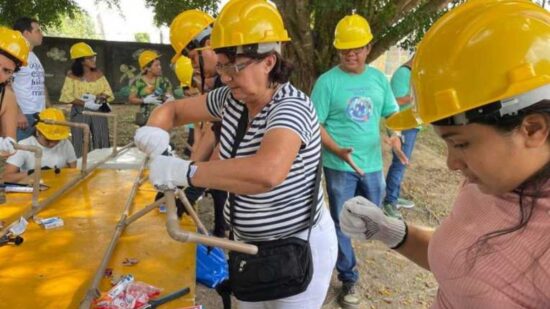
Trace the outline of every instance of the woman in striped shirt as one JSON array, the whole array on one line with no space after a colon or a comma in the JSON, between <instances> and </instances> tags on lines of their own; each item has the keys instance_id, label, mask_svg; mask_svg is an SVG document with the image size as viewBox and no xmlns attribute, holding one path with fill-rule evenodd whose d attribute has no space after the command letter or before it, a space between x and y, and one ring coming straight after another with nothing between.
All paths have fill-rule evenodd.
<instances>
[{"instance_id":1,"label":"woman in striped shirt","mask_svg":"<svg viewBox=\"0 0 550 309\"><path fill-rule=\"evenodd\" d=\"M317 167L319 163L321 144L318 120L313 105L307 96L288 82L291 67L280 55L281 42L289 40L278 10L265 0L246 1L234 0L226 4L213 28L211 45L218 54L217 70L225 86L203 95L164 104L154 111L147 125L136 132L135 140L138 147L154 157L150 167L150 178L154 185L169 187L193 185L223 190L234 194L234 220L229 220L229 204L225 208L226 221L232 222L232 229L236 238L243 241L267 241L295 237L307 239L312 199L316 200L316 209L309 243L312 251L313 277L306 291L286 298L261 302L240 302L239 308L320 308L324 300L336 259L337 242L333 223L325 209L322 189L313 197ZM196 163L160 155L168 147L169 129L192 122L221 120L220 156L222 160ZM239 123L244 121L246 132L233 155L233 149ZM241 31L244 41L232 42L238 25L245 25ZM273 12L267 17L266 11Z\"/></svg>"}]
</instances>

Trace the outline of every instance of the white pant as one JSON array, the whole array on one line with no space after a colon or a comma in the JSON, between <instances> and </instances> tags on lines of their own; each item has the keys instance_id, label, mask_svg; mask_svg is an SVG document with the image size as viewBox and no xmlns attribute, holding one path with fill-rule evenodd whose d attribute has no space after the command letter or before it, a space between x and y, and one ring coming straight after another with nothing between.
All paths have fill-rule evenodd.
<instances>
[{"instance_id":1,"label":"white pant","mask_svg":"<svg viewBox=\"0 0 550 309\"><path fill-rule=\"evenodd\" d=\"M313 265L313 272L312 279L306 291L296 295L281 299L259 302L250 302L238 301L238 309L312 309L321 308L325 299L337 257L337 239L334 224L327 210L323 207L318 224L312 228L310 240L310 245L312 253ZM303 239L307 239L307 230L294 235L295 236Z\"/></svg>"}]
</instances>

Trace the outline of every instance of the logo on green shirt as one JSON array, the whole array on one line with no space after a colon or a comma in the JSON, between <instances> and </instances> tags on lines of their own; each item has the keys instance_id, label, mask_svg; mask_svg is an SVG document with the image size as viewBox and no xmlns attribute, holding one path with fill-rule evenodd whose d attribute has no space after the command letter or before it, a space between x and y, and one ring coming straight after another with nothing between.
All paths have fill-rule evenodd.
<instances>
[{"instance_id":1,"label":"logo on green shirt","mask_svg":"<svg viewBox=\"0 0 550 309\"><path fill-rule=\"evenodd\" d=\"M347 116L352 120L358 122L364 122L368 121L371 117L373 112L373 107L371 99L367 97L363 97L355 96L350 99L347 106L346 111Z\"/></svg>"}]
</instances>

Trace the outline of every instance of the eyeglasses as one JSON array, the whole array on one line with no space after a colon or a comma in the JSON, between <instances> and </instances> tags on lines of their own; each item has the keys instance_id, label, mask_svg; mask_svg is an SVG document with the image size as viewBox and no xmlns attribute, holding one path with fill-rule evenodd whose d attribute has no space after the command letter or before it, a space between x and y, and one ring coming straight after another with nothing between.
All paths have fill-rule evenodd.
<instances>
[{"instance_id":1,"label":"eyeglasses","mask_svg":"<svg viewBox=\"0 0 550 309\"><path fill-rule=\"evenodd\" d=\"M95 61L96 60L96 56L87 56L89 57L84 57L85 60L91 60Z\"/></svg>"},{"instance_id":2,"label":"eyeglasses","mask_svg":"<svg viewBox=\"0 0 550 309\"><path fill-rule=\"evenodd\" d=\"M364 49L365 51L365 47L364 46L362 47L350 49L344 49L337 51L342 55L347 55L351 53L355 54L356 55L360 54Z\"/></svg>"},{"instance_id":3,"label":"eyeglasses","mask_svg":"<svg viewBox=\"0 0 550 309\"><path fill-rule=\"evenodd\" d=\"M257 62L257 60L255 59L250 59L250 60L240 63L216 64L216 70L219 76L220 75L225 74L230 76L234 76L235 75L246 68L248 66L253 63Z\"/></svg>"}]
</instances>

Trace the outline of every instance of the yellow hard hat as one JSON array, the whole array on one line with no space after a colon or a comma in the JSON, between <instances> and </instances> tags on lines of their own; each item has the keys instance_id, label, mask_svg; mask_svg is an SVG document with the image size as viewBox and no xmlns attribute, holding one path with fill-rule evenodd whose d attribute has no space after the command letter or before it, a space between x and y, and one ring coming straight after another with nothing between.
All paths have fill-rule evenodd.
<instances>
[{"instance_id":1,"label":"yellow hard hat","mask_svg":"<svg viewBox=\"0 0 550 309\"><path fill-rule=\"evenodd\" d=\"M193 67L191 61L192 60L187 57L183 56L180 56L176 62L174 68L176 75L179 80L182 87L190 87L191 85L193 74Z\"/></svg>"},{"instance_id":2,"label":"yellow hard hat","mask_svg":"<svg viewBox=\"0 0 550 309\"><path fill-rule=\"evenodd\" d=\"M27 66L27 61L30 48L29 44L22 35L21 32L4 27L0 27L0 49L17 59L21 62L23 66Z\"/></svg>"},{"instance_id":3,"label":"yellow hard hat","mask_svg":"<svg viewBox=\"0 0 550 309\"><path fill-rule=\"evenodd\" d=\"M333 43L334 47L338 50L359 48L367 45L371 41L373 37L368 21L363 17L354 13L351 15L347 15L338 22L335 29L335 35Z\"/></svg>"},{"instance_id":4,"label":"yellow hard hat","mask_svg":"<svg viewBox=\"0 0 550 309\"><path fill-rule=\"evenodd\" d=\"M152 50L146 50L142 52L141 52L138 58L138 62L141 70L143 71L146 66L153 61L159 58L160 56L159 54Z\"/></svg>"},{"instance_id":5,"label":"yellow hard hat","mask_svg":"<svg viewBox=\"0 0 550 309\"><path fill-rule=\"evenodd\" d=\"M473 115L484 113L482 106L499 101L503 107L498 110L502 113L513 113L534 103L539 99L532 99L530 103L515 99L525 93L540 93L539 88L550 85L550 13L529 0L500 1L496 0L471 0L447 13L433 25L419 45L412 67L412 85L414 100L413 108L397 114L389 118L386 123L388 127L398 130L413 128L422 123L431 123L441 120L452 120L453 124L466 124Z\"/></svg>"},{"instance_id":6,"label":"yellow hard hat","mask_svg":"<svg viewBox=\"0 0 550 309\"><path fill-rule=\"evenodd\" d=\"M174 63L181 54L182 50L198 35L210 25L214 22L214 18L207 14L199 10L194 9L184 11L177 15L173 20L170 26L170 41L173 48L176 53L171 62Z\"/></svg>"},{"instance_id":7,"label":"yellow hard hat","mask_svg":"<svg viewBox=\"0 0 550 309\"><path fill-rule=\"evenodd\" d=\"M36 129L48 140L61 140L65 139L69 137L70 130L67 126L47 124L39 121L36 125ZM42 120L46 119L60 121L66 121L63 113L61 110L53 108L48 108L39 113L39 119Z\"/></svg>"},{"instance_id":8,"label":"yellow hard hat","mask_svg":"<svg viewBox=\"0 0 550 309\"><path fill-rule=\"evenodd\" d=\"M269 43L290 41L281 16L277 8L266 0L230 0L222 9L213 27L211 39L211 46L213 49L238 46L259 43Z\"/></svg>"},{"instance_id":9,"label":"yellow hard hat","mask_svg":"<svg viewBox=\"0 0 550 309\"><path fill-rule=\"evenodd\" d=\"M83 42L79 42L71 46L70 51L70 58L74 60L78 58L85 57L95 56L96 54L92 48L87 44Z\"/></svg>"}]
</instances>

